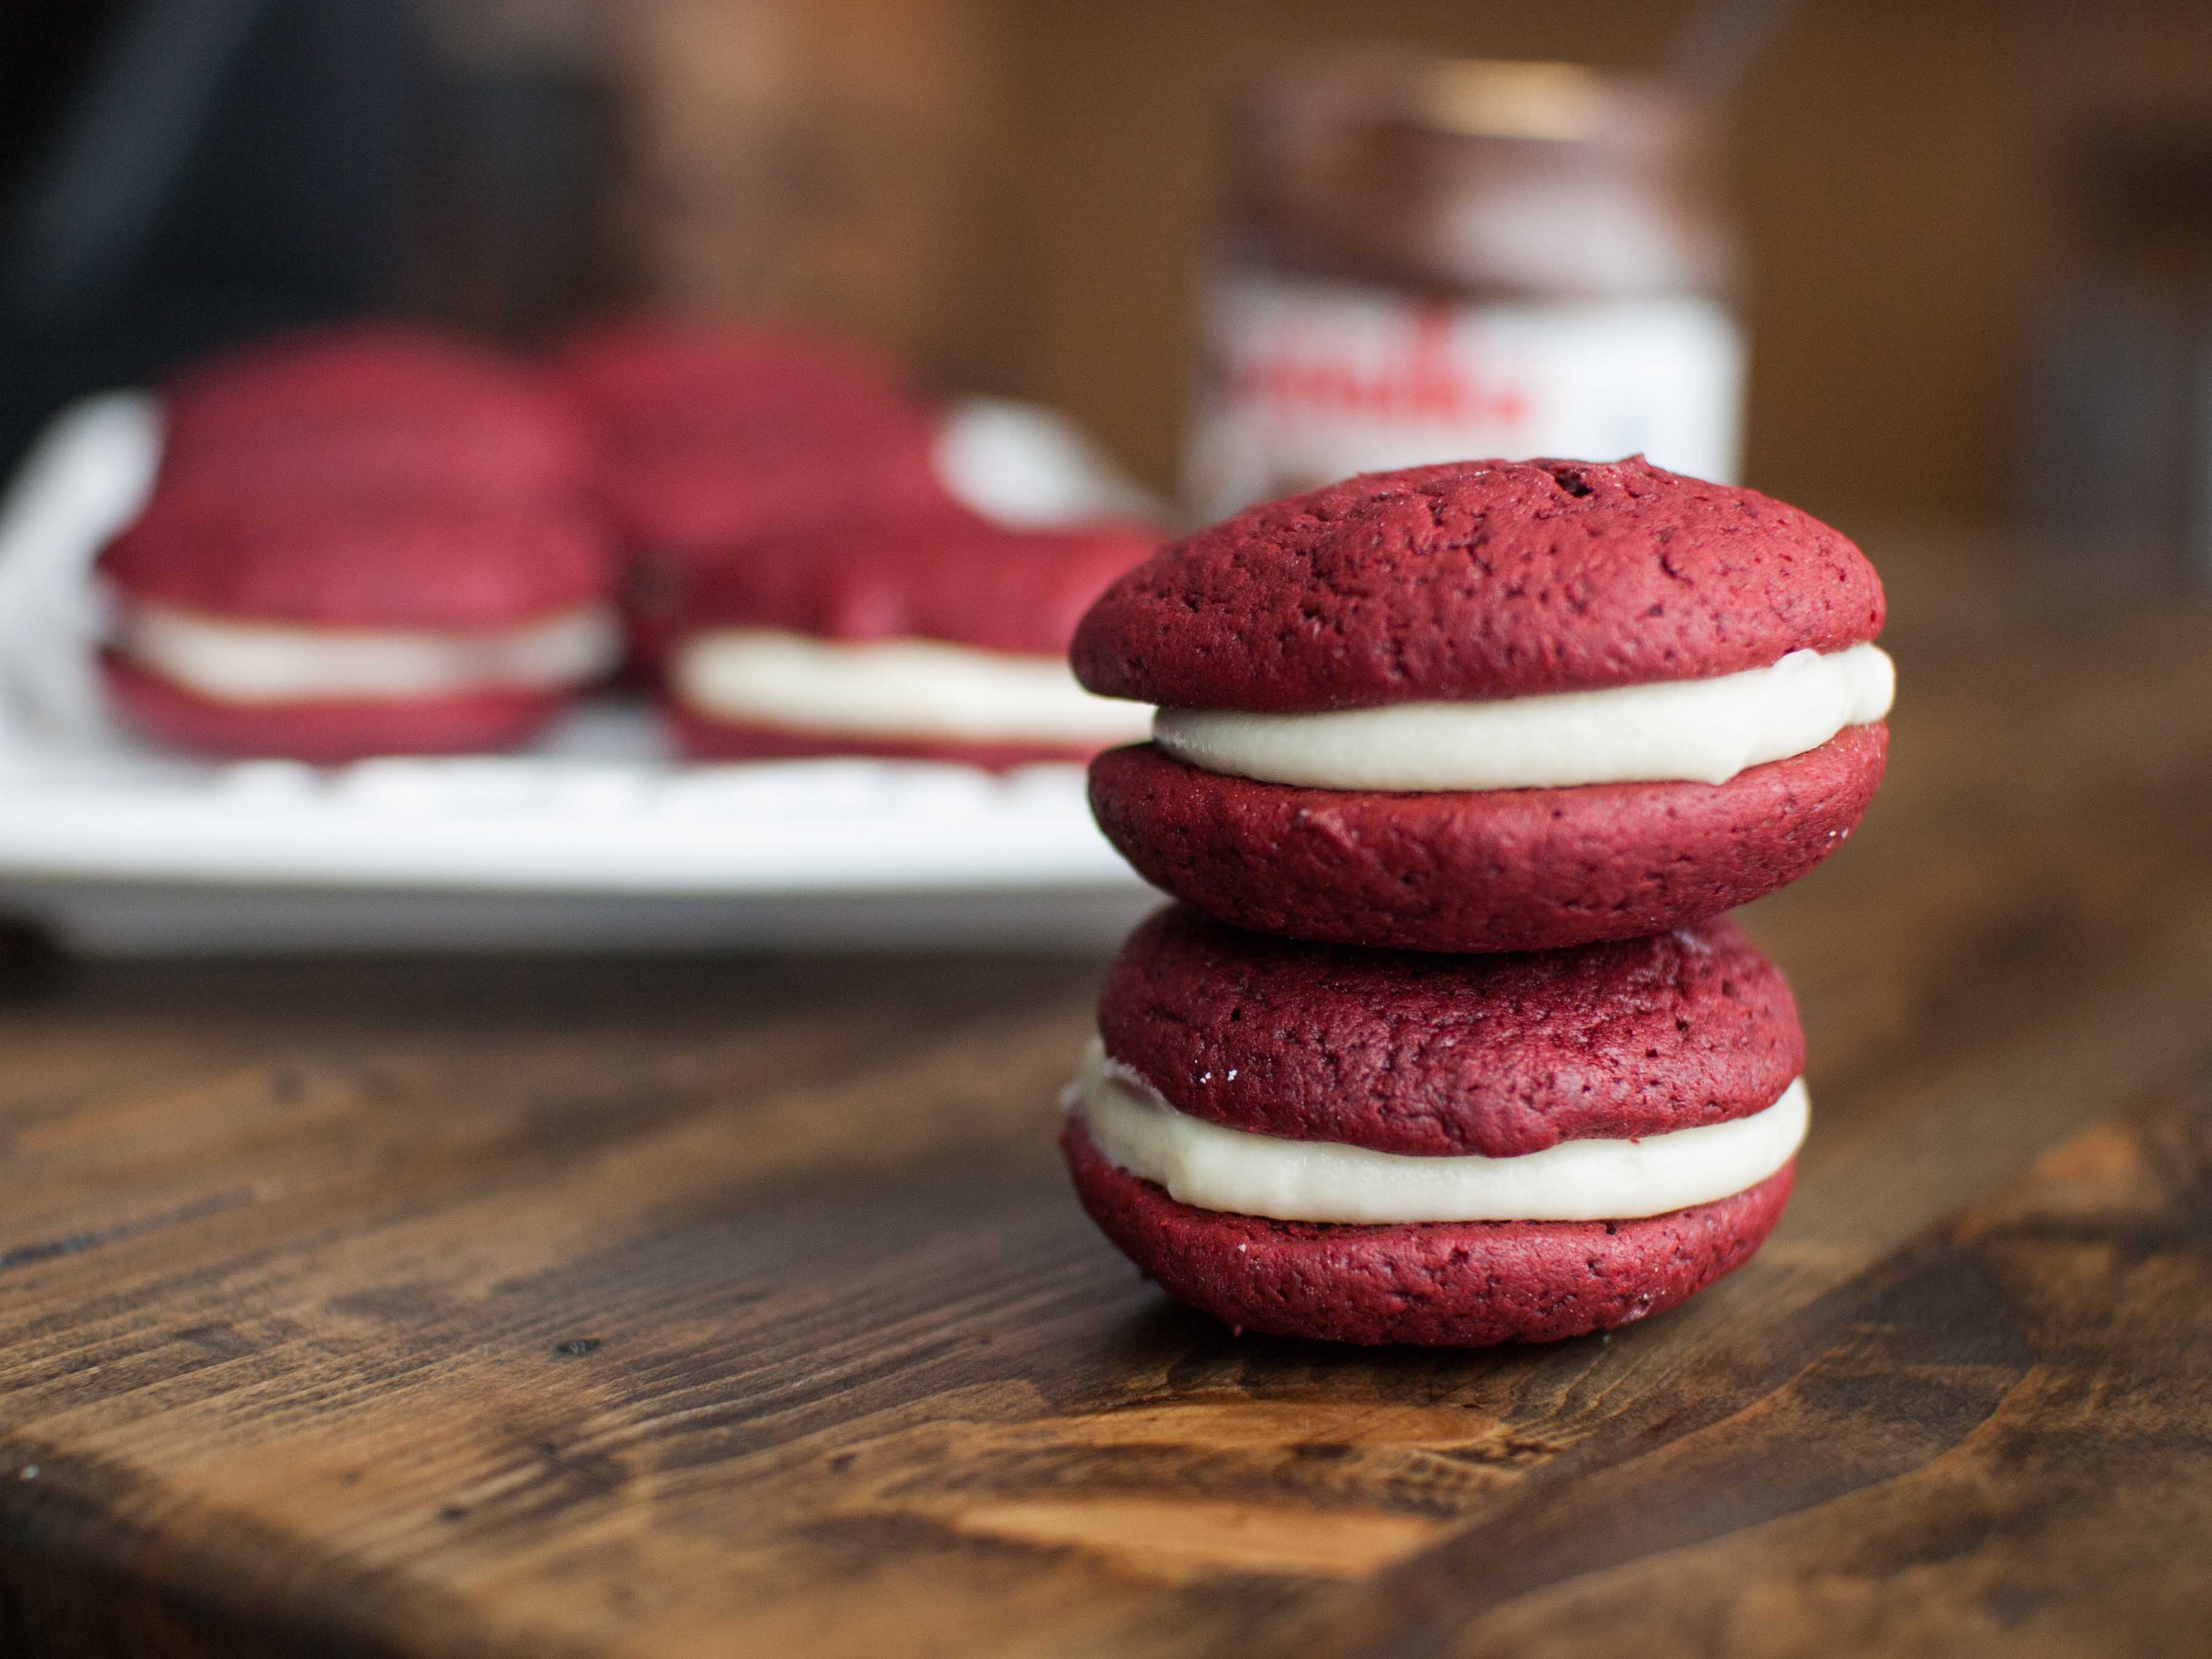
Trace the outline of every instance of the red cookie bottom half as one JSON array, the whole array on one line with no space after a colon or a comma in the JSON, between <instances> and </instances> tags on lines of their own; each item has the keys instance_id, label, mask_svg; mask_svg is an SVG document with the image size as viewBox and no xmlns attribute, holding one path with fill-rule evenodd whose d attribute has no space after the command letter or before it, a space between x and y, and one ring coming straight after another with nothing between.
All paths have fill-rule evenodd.
<instances>
[{"instance_id":1,"label":"red cookie bottom half","mask_svg":"<svg viewBox=\"0 0 2212 1659\"><path fill-rule=\"evenodd\" d=\"M1430 793L1339 791L1264 782L1206 772L1146 743L1100 754L1090 770L1091 805L1105 835L1147 881L1228 922L1253 931L1328 943L1459 953L1547 949L1657 933L1745 904L1804 875L1844 842L1860 819L1884 775L1887 726L1853 726L1809 752L1749 769L1724 783L1665 782Z\"/></svg>"},{"instance_id":2,"label":"red cookie bottom half","mask_svg":"<svg viewBox=\"0 0 2212 1659\"><path fill-rule=\"evenodd\" d=\"M671 699L665 710L682 753L696 761L748 761L842 757L954 763L999 772L1042 763L1083 764L1097 754L1099 746L1014 742L972 743L857 735L728 721L704 716Z\"/></svg>"},{"instance_id":3,"label":"red cookie bottom half","mask_svg":"<svg viewBox=\"0 0 2212 1659\"><path fill-rule=\"evenodd\" d=\"M1236 1330L1351 1343L1475 1347L1504 1343L1551 1341L1620 1327L1674 1307L1743 1264L1778 1223L1792 1188L1794 1162L1738 1194L1658 1216L1616 1221L1436 1223L1365 1225L1289 1222L1200 1209L1172 1200L1161 1187L1121 1170L1099 1152L1079 1119L1066 1127L1060 1139L1082 1206L1112 1242L1174 1299L1216 1316Z\"/></svg>"},{"instance_id":4,"label":"red cookie bottom half","mask_svg":"<svg viewBox=\"0 0 2212 1659\"><path fill-rule=\"evenodd\" d=\"M329 766L374 757L487 752L511 748L532 736L568 702L565 696L532 691L487 690L417 699L319 700L243 705L200 696L109 653L101 659L102 675L110 700L132 725L164 742L201 753L235 758L279 758Z\"/></svg>"}]
</instances>

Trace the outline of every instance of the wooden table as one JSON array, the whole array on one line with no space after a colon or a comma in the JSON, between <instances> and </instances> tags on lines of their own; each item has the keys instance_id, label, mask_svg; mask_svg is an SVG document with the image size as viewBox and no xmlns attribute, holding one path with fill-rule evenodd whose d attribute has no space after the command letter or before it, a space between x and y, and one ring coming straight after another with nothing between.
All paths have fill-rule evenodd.
<instances>
[{"instance_id":1,"label":"wooden table","mask_svg":"<svg viewBox=\"0 0 2212 1659\"><path fill-rule=\"evenodd\" d=\"M2212 612L2022 605L2011 574L1920 556L1892 561L1904 687L1891 785L1844 856L1748 918L1798 984L1812 1037L1816 1124L1790 1218L1756 1262L1685 1310L1612 1337L1491 1354L1349 1351L1246 1338L1167 1305L1082 1220L1055 1164L1052 1097L1082 1042L1097 963L965 959L90 968L10 975L0 1030L0 1653L819 1656L2203 1652L2212 1646Z\"/></svg>"}]
</instances>

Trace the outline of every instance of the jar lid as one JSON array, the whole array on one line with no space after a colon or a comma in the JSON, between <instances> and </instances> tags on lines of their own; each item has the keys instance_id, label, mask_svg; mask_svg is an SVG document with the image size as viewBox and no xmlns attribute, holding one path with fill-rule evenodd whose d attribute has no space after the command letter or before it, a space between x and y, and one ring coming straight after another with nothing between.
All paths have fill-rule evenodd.
<instances>
[{"instance_id":1,"label":"jar lid","mask_svg":"<svg viewBox=\"0 0 2212 1659\"><path fill-rule=\"evenodd\" d=\"M1299 264L1448 289L1510 289L1559 295L1663 291L1723 292L1735 284L1741 262L1718 184L1719 120L1696 95L1656 78L1609 74L1577 64L1438 59L1372 51L1327 60L1282 64L1249 86L1232 111L1232 192L1243 221Z\"/></svg>"}]
</instances>

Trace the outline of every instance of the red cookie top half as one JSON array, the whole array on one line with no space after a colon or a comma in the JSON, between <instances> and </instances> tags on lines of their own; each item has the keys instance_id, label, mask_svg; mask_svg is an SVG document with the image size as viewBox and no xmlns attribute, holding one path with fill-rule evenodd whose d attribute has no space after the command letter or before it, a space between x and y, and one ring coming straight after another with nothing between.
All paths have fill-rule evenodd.
<instances>
[{"instance_id":1,"label":"red cookie top half","mask_svg":"<svg viewBox=\"0 0 2212 1659\"><path fill-rule=\"evenodd\" d=\"M877 504L888 510L926 509L946 499L933 467L934 416L884 363L860 349L782 326L662 316L607 321L576 336L558 356L557 368L595 418L609 454L605 485L611 510L635 545L654 556L694 556L773 526Z\"/></svg>"},{"instance_id":2,"label":"red cookie top half","mask_svg":"<svg viewBox=\"0 0 2212 1659\"><path fill-rule=\"evenodd\" d=\"M651 449L712 437L772 444L796 442L795 435L826 431L848 441L911 434L927 429L927 414L889 368L862 349L782 326L668 316L641 316L604 322L578 334L557 354L556 368L600 422L609 441L622 448Z\"/></svg>"},{"instance_id":3,"label":"red cookie top half","mask_svg":"<svg viewBox=\"0 0 2212 1659\"><path fill-rule=\"evenodd\" d=\"M598 458L585 415L552 378L495 351L428 329L399 323L362 323L285 337L210 358L176 376L167 386L162 488L247 493L337 492L493 500L579 499L593 485Z\"/></svg>"},{"instance_id":4,"label":"red cookie top half","mask_svg":"<svg viewBox=\"0 0 2212 1659\"><path fill-rule=\"evenodd\" d=\"M607 600L615 574L613 548L597 516L557 503L383 495L354 497L291 491L259 498L223 491L179 489L156 493L143 513L103 550L98 568L127 599L223 620L318 629L455 632L509 628Z\"/></svg>"},{"instance_id":5,"label":"red cookie top half","mask_svg":"<svg viewBox=\"0 0 2212 1659\"><path fill-rule=\"evenodd\" d=\"M1801 511L1754 491L1675 475L1638 458L1615 462L1473 460L1367 475L1251 509L1188 537L1116 583L1082 621L1072 653L1078 678L1092 691L1174 707L1290 714L1421 701L1480 701L1717 676L1771 665L1794 650L1835 651L1875 637L1884 621L1883 590L1872 567L1850 539Z\"/></svg>"},{"instance_id":6,"label":"red cookie top half","mask_svg":"<svg viewBox=\"0 0 2212 1659\"><path fill-rule=\"evenodd\" d=\"M681 633L724 627L773 629L851 643L915 637L1024 655L1061 656L1084 611L1110 582L1156 550L1160 536L1146 526L1113 522L1046 530L1010 528L962 508L948 506L927 515L824 521L787 529L731 548L689 578L679 606Z\"/></svg>"},{"instance_id":7,"label":"red cookie top half","mask_svg":"<svg viewBox=\"0 0 2212 1659\"><path fill-rule=\"evenodd\" d=\"M1138 1073L1179 1111L1240 1131L1414 1155L1520 1156L1576 1139L1638 1137L1744 1117L1771 1106L1803 1069L1806 1046L1793 998L1779 971L1725 918L1617 943L1516 955L1449 957L1288 941L1235 930L1187 906L1157 912L1125 942L1109 971L1098 1012L1101 1036L1110 1060Z\"/></svg>"}]
</instances>

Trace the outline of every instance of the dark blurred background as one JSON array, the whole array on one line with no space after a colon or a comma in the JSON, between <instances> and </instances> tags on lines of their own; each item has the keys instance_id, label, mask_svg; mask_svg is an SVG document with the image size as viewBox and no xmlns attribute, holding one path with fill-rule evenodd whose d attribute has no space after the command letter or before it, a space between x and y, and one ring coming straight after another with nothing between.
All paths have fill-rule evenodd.
<instances>
[{"instance_id":1,"label":"dark blurred background","mask_svg":"<svg viewBox=\"0 0 2212 1659\"><path fill-rule=\"evenodd\" d=\"M897 349L937 384L1039 398L1070 411L1155 484L1174 479L1190 370L1194 277L1221 194L1223 94L1273 53L1374 40L1442 52L1650 68L1663 59L1690 6L1566 0L1545 7L1460 0L303 0L18 1L0 14L0 343L6 363L0 442L11 451L68 392L128 380L250 324L398 306L528 338L587 305L665 298L824 319ZM2155 498L2157 557L2212 568L2211 404L2212 8L2180 0L1818 0L1778 11L1778 25L1730 106L1736 203L1753 261L1747 480L1828 517L1976 522L2025 514L2063 538L2085 466L2110 501Z\"/></svg>"}]
</instances>

